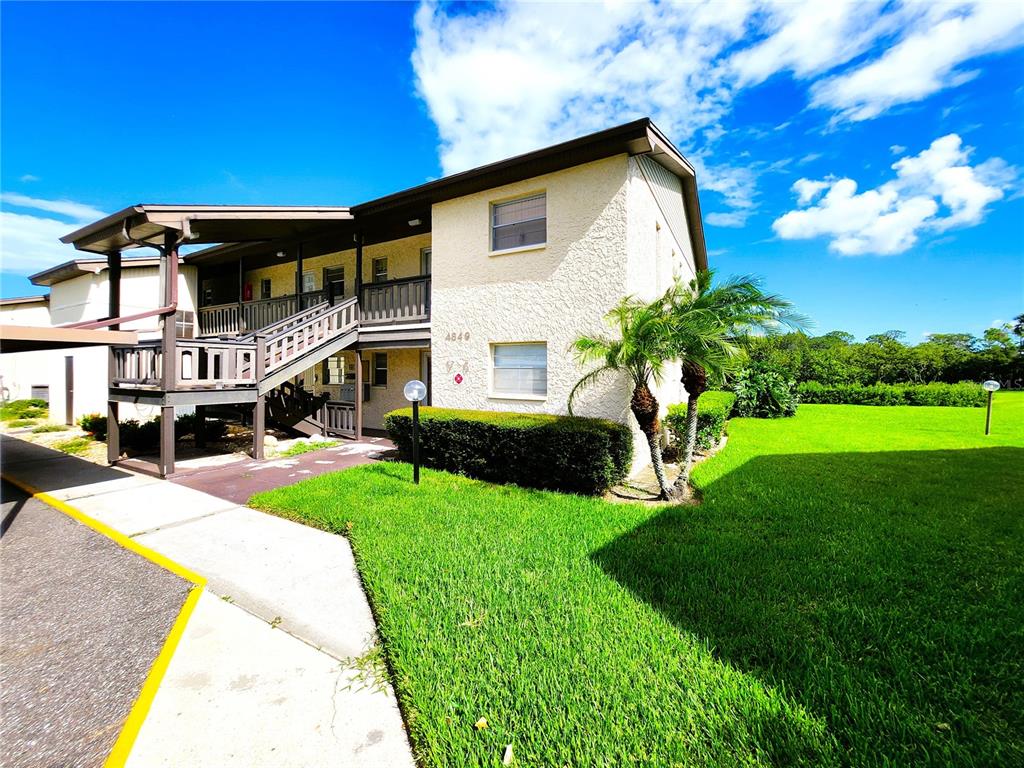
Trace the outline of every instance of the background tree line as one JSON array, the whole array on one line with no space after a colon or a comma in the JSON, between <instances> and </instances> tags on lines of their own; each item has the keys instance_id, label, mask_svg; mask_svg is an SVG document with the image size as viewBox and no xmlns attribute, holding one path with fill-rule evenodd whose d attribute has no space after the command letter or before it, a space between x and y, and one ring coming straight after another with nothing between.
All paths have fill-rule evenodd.
<instances>
[{"instance_id":1,"label":"background tree line","mask_svg":"<svg viewBox=\"0 0 1024 768\"><path fill-rule=\"evenodd\" d=\"M752 338L748 342L748 353L752 362L771 364L798 382L815 381L828 385L850 384L959 382L995 379L1004 387L1024 387L1024 313L1011 323L987 329L980 338L967 333L930 334L921 344L907 345L904 332L894 330L876 334L859 343L846 331L833 331L820 336L810 336L800 332Z\"/></svg>"}]
</instances>

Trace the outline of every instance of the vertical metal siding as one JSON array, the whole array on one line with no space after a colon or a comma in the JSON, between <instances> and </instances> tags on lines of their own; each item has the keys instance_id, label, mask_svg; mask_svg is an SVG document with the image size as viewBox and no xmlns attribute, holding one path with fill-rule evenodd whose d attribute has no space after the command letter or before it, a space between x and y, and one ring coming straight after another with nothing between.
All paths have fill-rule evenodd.
<instances>
[{"instance_id":1,"label":"vertical metal siding","mask_svg":"<svg viewBox=\"0 0 1024 768\"><path fill-rule=\"evenodd\" d=\"M646 155L638 155L636 158L641 171L650 188L670 230L680 248L691 242L688 230L680 178Z\"/></svg>"}]
</instances>

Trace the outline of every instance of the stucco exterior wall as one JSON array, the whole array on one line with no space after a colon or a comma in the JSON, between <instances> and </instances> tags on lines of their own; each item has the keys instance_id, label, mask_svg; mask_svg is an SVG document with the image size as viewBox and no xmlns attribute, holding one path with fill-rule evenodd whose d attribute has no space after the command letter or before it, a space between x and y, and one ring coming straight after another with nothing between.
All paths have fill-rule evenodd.
<instances>
[{"instance_id":1,"label":"stucco exterior wall","mask_svg":"<svg viewBox=\"0 0 1024 768\"><path fill-rule=\"evenodd\" d=\"M628 157L622 155L435 205L432 212L433 250L432 321L433 403L445 407L566 414L569 392L585 370L576 363L569 346L579 335L608 333L602 316L625 294L627 262ZM543 191L547 197L547 243L543 246L495 255L489 252L490 203ZM547 342L547 394L543 397L506 398L491 392L492 344L504 342ZM578 414L625 420L628 414L629 389L624 377L612 376L582 394L573 408Z\"/></svg>"},{"instance_id":2,"label":"stucco exterior wall","mask_svg":"<svg viewBox=\"0 0 1024 768\"><path fill-rule=\"evenodd\" d=\"M0 323L21 326L50 326L49 306L45 300L29 303L8 305L0 308Z\"/></svg>"}]
</instances>

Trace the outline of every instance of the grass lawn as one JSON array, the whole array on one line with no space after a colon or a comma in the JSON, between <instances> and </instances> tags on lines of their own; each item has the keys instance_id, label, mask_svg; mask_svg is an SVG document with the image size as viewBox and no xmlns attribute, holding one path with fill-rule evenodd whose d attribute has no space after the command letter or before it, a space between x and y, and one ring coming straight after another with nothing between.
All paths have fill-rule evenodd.
<instances>
[{"instance_id":1,"label":"grass lawn","mask_svg":"<svg viewBox=\"0 0 1024 768\"><path fill-rule=\"evenodd\" d=\"M408 465L378 464L323 476L254 497L253 505L351 537L419 758L427 766L497 766L510 742L520 766L919 765L1021 765L1024 756L1024 393L998 393L992 436L983 436L983 409L803 405L794 420L733 420L727 449L694 472L705 501L698 507L642 507L485 484L427 470L416 489ZM489 728L472 727L483 716Z\"/></svg>"}]
</instances>

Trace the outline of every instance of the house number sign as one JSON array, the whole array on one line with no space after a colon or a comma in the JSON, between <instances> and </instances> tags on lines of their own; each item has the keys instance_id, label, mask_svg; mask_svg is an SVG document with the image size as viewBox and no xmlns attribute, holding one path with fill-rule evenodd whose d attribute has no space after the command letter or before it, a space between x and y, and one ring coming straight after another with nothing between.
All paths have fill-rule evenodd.
<instances>
[{"instance_id":1,"label":"house number sign","mask_svg":"<svg viewBox=\"0 0 1024 768\"><path fill-rule=\"evenodd\" d=\"M467 331L458 331L460 332L451 331L446 334L445 339L447 341L456 341L461 342L470 340L470 333Z\"/></svg>"}]
</instances>

